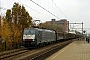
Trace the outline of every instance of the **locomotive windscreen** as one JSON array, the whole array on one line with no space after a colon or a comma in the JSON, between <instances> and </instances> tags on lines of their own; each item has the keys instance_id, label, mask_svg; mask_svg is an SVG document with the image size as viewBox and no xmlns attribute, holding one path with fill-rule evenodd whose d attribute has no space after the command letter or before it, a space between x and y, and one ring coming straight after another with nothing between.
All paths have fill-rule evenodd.
<instances>
[{"instance_id":1,"label":"locomotive windscreen","mask_svg":"<svg viewBox=\"0 0 90 60\"><path fill-rule=\"evenodd\" d=\"M31 35L35 34L35 30L27 29L25 29L24 32L25 35L33 34Z\"/></svg>"},{"instance_id":2,"label":"locomotive windscreen","mask_svg":"<svg viewBox=\"0 0 90 60\"><path fill-rule=\"evenodd\" d=\"M35 37L35 30L33 29L24 29L23 37L23 41L34 41Z\"/></svg>"}]
</instances>

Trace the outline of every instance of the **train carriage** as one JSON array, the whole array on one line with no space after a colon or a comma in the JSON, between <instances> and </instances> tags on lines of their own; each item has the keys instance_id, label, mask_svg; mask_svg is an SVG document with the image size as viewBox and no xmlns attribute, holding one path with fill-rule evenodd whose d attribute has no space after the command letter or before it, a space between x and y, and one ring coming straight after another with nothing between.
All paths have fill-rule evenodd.
<instances>
[{"instance_id":1,"label":"train carriage","mask_svg":"<svg viewBox=\"0 0 90 60\"><path fill-rule=\"evenodd\" d=\"M55 33L56 35L56 40L57 42L62 41L63 41L64 37L64 33L62 32L57 32Z\"/></svg>"},{"instance_id":2,"label":"train carriage","mask_svg":"<svg viewBox=\"0 0 90 60\"><path fill-rule=\"evenodd\" d=\"M23 37L23 41L22 42L24 43L22 43L24 47L28 47L33 48L31 47L35 48L41 46L45 46L45 45L53 43L58 42L69 40L74 39L80 37L78 35L70 33L62 32L58 32L51 30L46 29L34 28L25 28L24 30Z\"/></svg>"}]
</instances>

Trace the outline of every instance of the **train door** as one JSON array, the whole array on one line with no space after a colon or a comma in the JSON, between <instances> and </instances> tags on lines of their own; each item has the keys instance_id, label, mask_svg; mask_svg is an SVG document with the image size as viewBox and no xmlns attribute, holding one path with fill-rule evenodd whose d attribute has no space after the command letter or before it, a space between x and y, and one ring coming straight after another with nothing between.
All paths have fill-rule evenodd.
<instances>
[{"instance_id":1,"label":"train door","mask_svg":"<svg viewBox=\"0 0 90 60\"><path fill-rule=\"evenodd\" d=\"M40 30L38 30L36 35L37 37L36 36L37 44L38 46L41 42L42 44L42 31Z\"/></svg>"}]
</instances>

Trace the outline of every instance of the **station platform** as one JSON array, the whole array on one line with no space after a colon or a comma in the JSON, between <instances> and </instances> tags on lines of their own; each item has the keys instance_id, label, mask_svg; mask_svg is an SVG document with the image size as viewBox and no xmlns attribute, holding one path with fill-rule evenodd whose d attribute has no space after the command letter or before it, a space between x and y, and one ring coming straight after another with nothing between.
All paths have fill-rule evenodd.
<instances>
[{"instance_id":1,"label":"station platform","mask_svg":"<svg viewBox=\"0 0 90 60\"><path fill-rule=\"evenodd\" d=\"M77 41L74 41L65 47L60 50L49 57L44 60L90 60L90 43L87 42L83 40L79 41L81 40Z\"/></svg>"}]
</instances>

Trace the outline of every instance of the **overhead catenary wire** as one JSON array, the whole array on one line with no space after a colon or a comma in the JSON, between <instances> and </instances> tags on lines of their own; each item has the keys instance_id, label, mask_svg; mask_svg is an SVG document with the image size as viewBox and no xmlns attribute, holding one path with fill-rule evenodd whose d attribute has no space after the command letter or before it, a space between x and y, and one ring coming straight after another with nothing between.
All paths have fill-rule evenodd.
<instances>
[{"instance_id":1,"label":"overhead catenary wire","mask_svg":"<svg viewBox=\"0 0 90 60\"><path fill-rule=\"evenodd\" d=\"M58 9L59 9L60 12L68 19L66 16L56 4L53 0L52 1L56 7Z\"/></svg>"},{"instance_id":2,"label":"overhead catenary wire","mask_svg":"<svg viewBox=\"0 0 90 60\"><path fill-rule=\"evenodd\" d=\"M55 15L43 7L41 6L37 3L31 0L30 1L32 2L46 11L55 17L59 19L61 19Z\"/></svg>"},{"instance_id":3,"label":"overhead catenary wire","mask_svg":"<svg viewBox=\"0 0 90 60\"><path fill-rule=\"evenodd\" d=\"M36 12L38 12L36 10L30 7L19 0L17 0L27 7L31 9Z\"/></svg>"},{"instance_id":4,"label":"overhead catenary wire","mask_svg":"<svg viewBox=\"0 0 90 60\"><path fill-rule=\"evenodd\" d=\"M34 9L22 2L23 1L17 0L24 5L37 13L41 14L41 17L43 15L47 17L48 18L50 16L45 15L45 14ZM40 19L41 19L41 18L37 18ZM36 18L36 17L35 16L35 18ZM43 20L44 19L42 19L42 20Z\"/></svg>"}]
</instances>

